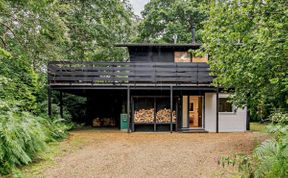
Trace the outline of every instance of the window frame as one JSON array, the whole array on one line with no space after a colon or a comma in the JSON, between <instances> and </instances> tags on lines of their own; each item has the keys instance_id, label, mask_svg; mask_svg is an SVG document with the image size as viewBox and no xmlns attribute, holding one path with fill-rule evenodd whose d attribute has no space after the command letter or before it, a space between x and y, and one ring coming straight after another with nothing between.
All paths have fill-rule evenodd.
<instances>
[{"instance_id":1,"label":"window frame","mask_svg":"<svg viewBox=\"0 0 288 178\"><path fill-rule=\"evenodd\" d=\"M222 114L236 114L237 110L237 108L232 104L234 103L231 103L231 107L232 111L220 111L220 106L219 108L220 104L220 99L227 99L228 101L228 95L221 95L223 96L219 95L219 98L218 103L219 101L218 106L218 112Z\"/></svg>"},{"instance_id":2,"label":"window frame","mask_svg":"<svg viewBox=\"0 0 288 178\"><path fill-rule=\"evenodd\" d=\"M191 53L188 52L190 51L174 51L173 55L174 53L174 63L191 63L192 61L192 57ZM186 57L187 61L183 61L177 60L175 60L179 58L176 58L178 52L179 56L182 52L182 56L184 53L187 57L189 54L189 59L187 58Z\"/></svg>"}]
</instances>

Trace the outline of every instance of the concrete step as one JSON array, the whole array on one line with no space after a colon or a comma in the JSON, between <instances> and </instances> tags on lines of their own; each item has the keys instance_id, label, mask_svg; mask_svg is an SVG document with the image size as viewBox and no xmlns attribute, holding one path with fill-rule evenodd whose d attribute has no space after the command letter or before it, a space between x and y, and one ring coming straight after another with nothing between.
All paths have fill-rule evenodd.
<instances>
[{"instance_id":1,"label":"concrete step","mask_svg":"<svg viewBox=\"0 0 288 178\"><path fill-rule=\"evenodd\" d=\"M186 133L207 133L209 132L205 130L200 128L198 129L193 129L190 128L186 129L182 129L181 132Z\"/></svg>"}]
</instances>

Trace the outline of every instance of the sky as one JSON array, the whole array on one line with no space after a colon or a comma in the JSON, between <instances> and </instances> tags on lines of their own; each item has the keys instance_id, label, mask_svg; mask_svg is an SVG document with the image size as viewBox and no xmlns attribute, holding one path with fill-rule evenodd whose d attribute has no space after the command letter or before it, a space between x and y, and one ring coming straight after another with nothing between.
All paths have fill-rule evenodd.
<instances>
[{"instance_id":1,"label":"sky","mask_svg":"<svg viewBox=\"0 0 288 178\"><path fill-rule=\"evenodd\" d=\"M140 12L144 9L145 4L149 2L151 0L130 0L130 2L134 10L134 13L137 15L141 16Z\"/></svg>"}]
</instances>

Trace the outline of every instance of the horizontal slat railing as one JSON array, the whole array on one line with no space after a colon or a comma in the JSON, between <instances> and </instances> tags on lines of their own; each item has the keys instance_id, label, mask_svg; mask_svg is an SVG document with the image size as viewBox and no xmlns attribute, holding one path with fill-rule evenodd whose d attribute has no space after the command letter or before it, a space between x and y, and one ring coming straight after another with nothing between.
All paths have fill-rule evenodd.
<instances>
[{"instance_id":1,"label":"horizontal slat railing","mask_svg":"<svg viewBox=\"0 0 288 178\"><path fill-rule=\"evenodd\" d=\"M55 61L51 61L48 65L48 80L50 84L103 84L101 85L110 84L118 85L133 84L181 84L210 84L214 78L209 75L209 65L205 63L188 63L146 62L85 62Z\"/></svg>"}]
</instances>

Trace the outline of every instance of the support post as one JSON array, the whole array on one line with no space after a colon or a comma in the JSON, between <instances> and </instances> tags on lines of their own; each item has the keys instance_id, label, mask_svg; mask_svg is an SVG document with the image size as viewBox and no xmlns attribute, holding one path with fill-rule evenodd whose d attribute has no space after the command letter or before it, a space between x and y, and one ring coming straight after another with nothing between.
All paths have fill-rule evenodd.
<instances>
[{"instance_id":1,"label":"support post","mask_svg":"<svg viewBox=\"0 0 288 178\"><path fill-rule=\"evenodd\" d=\"M156 115L157 111L156 108L157 110L156 105L156 97L154 97L154 120L153 118L154 125L153 123L154 127L154 131L155 133L157 128L156 123Z\"/></svg>"},{"instance_id":2,"label":"support post","mask_svg":"<svg viewBox=\"0 0 288 178\"><path fill-rule=\"evenodd\" d=\"M175 131L178 132L178 117L179 117L178 113L178 109L179 105L178 107L179 103L179 99L180 98L176 97L176 120L175 127Z\"/></svg>"},{"instance_id":3,"label":"support post","mask_svg":"<svg viewBox=\"0 0 288 178\"><path fill-rule=\"evenodd\" d=\"M51 103L51 89L52 88L48 87L48 116L51 117L52 116Z\"/></svg>"},{"instance_id":4,"label":"support post","mask_svg":"<svg viewBox=\"0 0 288 178\"><path fill-rule=\"evenodd\" d=\"M127 92L127 112L128 126L127 132L130 133L131 131L130 124L131 126L130 121L130 88L128 85Z\"/></svg>"},{"instance_id":5,"label":"support post","mask_svg":"<svg viewBox=\"0 0 288 178\"><path fill-rule=\"evenodd\" d=\"M63 116L63 93L64 92L60 91L60 99L59 97L60 103L60 114L61 118L65 118Z\"/></svg>"},{"instance_id":6,"label":"support post","mask_svg":"<svg viewBox=\"0 0 288 178\"><path fill-rule=\"evenodd\" d=\"M131 129L133 133L135 130L134 114L135 110L134 100L132 96L131 100L132 110L131 116L131 120L132 126L131 125L132 129Z\"/></svg>"},{"instance_id":7,"label":"support post","mask_svg":"<svg viewBox=\"0 0 288 178\"><path fill-rule=\"evenodd\" d=\"M219 133L219 87L217 84L216 98L216 133Z\"/></svg>"},{"instance_id":8,"label":"support post","mask_svg":"<svg viewBox=\"0 0 288 178\"><path fill-rule=\"evenodd\" d=\"M172 134L173 128L173 123L172 125L173 119L173 86L170 86L170 112L171 110L170 115L170 131Z\"/></svg>"},{"instance_id":9,"label":"support post","mask_svg":"<svg viewBox=\"0 0 288 178\"><path fill-rule=\"evenodd\" d=\"M248 107L247 105L246 119L246 130L250 130L250 110L249 112Z\"/></svg>"},{"instance_id":10,"label":"support post","mask_svg":"<svg viewBox=\"0 0 288 178\"><path fill-rule=\"evenodd\" d=\"M204 130L205 128L205 113L206 101L204 100L206 100L205 96L205 92L202 99L203 99L203 104L202 109L203 107L203 112L202 121L203 125L202 126Z\"/></svg>"}]
</instances>

